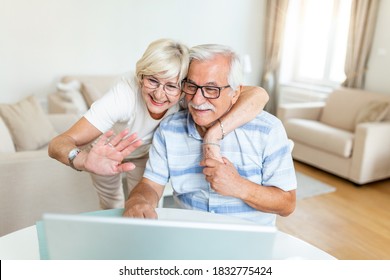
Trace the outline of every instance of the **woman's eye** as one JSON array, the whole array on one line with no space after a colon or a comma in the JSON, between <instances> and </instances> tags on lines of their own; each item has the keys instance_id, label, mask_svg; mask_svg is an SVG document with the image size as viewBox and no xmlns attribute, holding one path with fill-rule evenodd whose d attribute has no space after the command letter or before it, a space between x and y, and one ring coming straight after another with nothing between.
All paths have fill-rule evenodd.
<instances>
[{"instance_id":1,"label":"woman's eye","mask_svg":"<svg viewBox=\"0 0 390 280\"><path fill-rule=\"evenodd\" d=\"M160 83L156 80L149 78L148 81L149 79L150 84L157 85Z\"/></svg>"},{"instance_id":2,"label":"woman's eye","mask_svg":"<svg viewBox=\"0 0 390 280\"><path fill-rule=\"evenodd\" d=\"M169 84L167 84L166 87L170 90L175 90L179 89L179 87L175 85Z\"/></svg>"}]
</instances>

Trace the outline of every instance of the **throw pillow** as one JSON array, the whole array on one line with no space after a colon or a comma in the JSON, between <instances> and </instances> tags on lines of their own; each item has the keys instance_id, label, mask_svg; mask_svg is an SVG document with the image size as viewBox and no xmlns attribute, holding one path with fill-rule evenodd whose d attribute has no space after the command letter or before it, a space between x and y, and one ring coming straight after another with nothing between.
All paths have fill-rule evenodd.
<instances>
[{"instance_id":1,"label":"throw pillow","mask_svg":"<svg viewBox=\"0 0 390 280\"><path fill-rule=\"evenodd\" d=\"M67 83L58 83L57 86L59 96L61 97L63 101L68 102L72 104L76 107L77 111L76 113L80 116L84 114L88 109L86 102L81 92L80 93L81 86L80 82L75 80L73 80Z\"/></svg>"},{"instance_id":2,"label":"throw pillow","mask_svg":"<svg viewBox=\"0 0 390 280\"><path fill-rule=\"evenodd\" d=\"M359 123L370 122L377 122L381 121L385 118L390 106L389 103L381 101L373 101L369 103L365 107L358 112L355 122L355 125L358 125Z\"/></svg>"},{"instance_id":3,"label":"throw pillow","mask_svg":"<svg viewBox=\"0 0 390 280\"><path fill-rule=\"evenodd\" d=\"M102 97L105 92L102 92L98 90L95 86L90 83L86 82L84 82L82 86L82 87L81 91L88 106L89 107L91 107L92 104L101 97Z\"/></svg>"},{"instance_id":4,"label":"throw pillow","mask_svg":"<svg viewBox=\"0 0 390 280\"><path fill-rule=\"evenodd\" d=\"M51 139L57 135L55 130L39 103L37 99L33 96L30 96L14 104L0 104L0 114L8 128L12 136L16 150L16 151L31 150L36 150L41 148L48 144Z\"/></svg>"}]
</instances>

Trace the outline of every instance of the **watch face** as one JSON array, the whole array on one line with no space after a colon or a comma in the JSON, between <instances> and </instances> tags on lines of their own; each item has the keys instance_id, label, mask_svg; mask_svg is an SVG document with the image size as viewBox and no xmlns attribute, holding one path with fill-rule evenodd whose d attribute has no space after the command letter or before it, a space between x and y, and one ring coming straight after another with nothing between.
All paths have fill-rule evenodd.
<instances>
[{"instance_id":1,"label":"watch face","mask_svg":"<svg viewBox=\"0 0 390 280\"><path fill-rule=\"evenodd\" d=\"M80 149L76 148L74 149L73 149L69 152L68 159L71 160L72 160L80 153Z\"/></svg>"}]
</instances>

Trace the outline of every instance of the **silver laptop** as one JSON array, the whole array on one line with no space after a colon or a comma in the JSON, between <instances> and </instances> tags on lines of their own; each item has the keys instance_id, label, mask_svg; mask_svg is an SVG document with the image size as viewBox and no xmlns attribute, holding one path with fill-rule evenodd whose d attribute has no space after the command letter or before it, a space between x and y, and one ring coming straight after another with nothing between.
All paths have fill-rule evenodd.
<instances>
[{"instance_id":1,"label":"silver laptop","mask_svg":"<svg viewBox=\"0 0 390 280\"><path fill-rule=\"evenodd\" d=\"M237 224L184 221L137 219L118 217L104 217L61 214L45 214L43 220L48 259L71 259L80 260L85 259L94 260L99 259L132 260L209 260L272 259L273 246L276 232L276 228L258 226L254 224Z\"/></svg>"}]
</instances>

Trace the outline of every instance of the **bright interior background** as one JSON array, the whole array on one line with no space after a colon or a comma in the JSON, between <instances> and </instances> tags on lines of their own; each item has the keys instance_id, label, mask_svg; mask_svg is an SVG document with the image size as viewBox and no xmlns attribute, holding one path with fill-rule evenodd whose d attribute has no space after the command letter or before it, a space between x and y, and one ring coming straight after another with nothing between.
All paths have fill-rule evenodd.
<instances>
[{"instance_id":1,"label":"bright interior background","mask_svg":"<svg viewBox=\"0 0 390 280\"><path fill-rule=\"evenodd\" d=\"M106 0L99 1L89 0L0 0L0 103L13 103L32 93L44 100L46 96L55 90L55 85L62 76L70 74L119 74L134 69L136 62L151 41L164 37L174 38L191 46L204 43L218 43L230 45L241 55L250 55L252 72L247 74L245 78L247 84L260 84L263 58L263 35L265 11L265 0ZM390 94L390 81L388 77L390 62L390 34L387 29L390 24L388 14L390 10L390 1L381 1L378 23L365 88Z\"/></svg>"}]
</instances>

